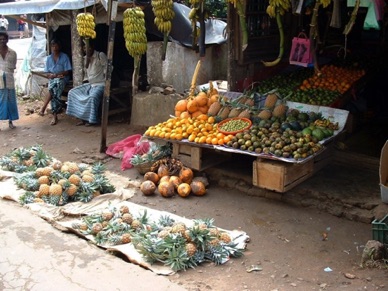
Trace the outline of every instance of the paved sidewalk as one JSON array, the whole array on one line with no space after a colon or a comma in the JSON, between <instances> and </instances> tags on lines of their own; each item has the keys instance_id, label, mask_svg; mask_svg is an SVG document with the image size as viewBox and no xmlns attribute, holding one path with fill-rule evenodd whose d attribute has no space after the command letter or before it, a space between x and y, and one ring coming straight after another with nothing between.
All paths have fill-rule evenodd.
<instances>
[{"instance_id":1,"label":"paved sidewalk","mask_svg":"<svg viewBox=\"0 0 388 291\"><path fill-rule=\"evenodd\" d=\"M72 234L64 233L56 229L48 223L27 209L22 207L16 203L0 199L1 216L0 221L0 290L5 291L29 290L33 291L98 290L129 290L134 291L161 290L178 291L186 289L178 285L171 283L167 277L160 276L150 271L125 261Z\"/></svg>"}]
</instances>

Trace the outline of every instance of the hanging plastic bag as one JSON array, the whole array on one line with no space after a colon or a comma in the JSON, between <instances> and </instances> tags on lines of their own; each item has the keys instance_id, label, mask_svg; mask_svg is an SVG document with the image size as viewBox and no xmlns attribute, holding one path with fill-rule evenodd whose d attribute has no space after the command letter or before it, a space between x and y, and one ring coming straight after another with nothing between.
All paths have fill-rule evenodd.
<instances>
[{"instance_id":1,"label":"hanging plastic bag","mask_svg":"<svg viewBox=\"0 0 388 291\"><path fill-rule=\"evenodd\" d=\"M143 154L149 151L150 145L149 141L141 141L142 135L138 134L135 134L113 144L109 145L106 151L106 154L112 156L116 158L122 158L121 168L123 171L127 169L132 168L133 166L130 161L132 156L136 154Z\"/></svg>"},{"instance_id":2,"label":"hanging plastic bag","mask_svg":"<svg viewBox=\"0 0 388 291\"><path fill-rule=\"evenodd\" d=\"M312 54L310 49L311 45L310 40L305 33L301 32L298 36L293 38L292 43L291 51L289 60L291 65L292 64L301 66L306 67L312 64L313 59Z\"/></svg>"},{"instance_id":3,"label":"hanging plastic bag","mask_svg":"<svg viewBox=\"0 0 388 291\"><path fill-rule=\"evenodd\" d=\"M333 10L330 23L330 27L339 28L341 28L341 5L340 0L333 0Z\"/></svg>"},{"instance_id":4,"label":"hanging plastic bag","mask_svg":"<svg viewBox=\"0 0 388 291\"><path fill-rule=\"evenodd\" d=\"M380 25L379 25L376 13L375 3L374 1L370 1L370 4L368 8L366 16L364 22L363 29L366 30L373 29L380 30Z\"/></svg>"}]
</instances>

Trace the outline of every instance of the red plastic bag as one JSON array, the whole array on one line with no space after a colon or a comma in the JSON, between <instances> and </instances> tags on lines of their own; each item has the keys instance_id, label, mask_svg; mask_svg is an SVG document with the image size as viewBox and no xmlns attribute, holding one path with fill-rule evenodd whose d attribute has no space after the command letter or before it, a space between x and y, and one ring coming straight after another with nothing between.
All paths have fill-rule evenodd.
<instances>
[{"instance_id":1,"label":"red plastic bag","mask_svg":"<svg viewBox=\"0 0 388 291\"><path fill-rule=\"evenodd\" d=\"M140 141L143 136L139 134L135 134L113 144L109 145L106 151L106 154L112 156L116 158L122 158L121 168L123 171L127 169L131 168L134 166L129 162L133 155L138 154L143 154L149 152L150 145L148 141Z\"/></svg>"}]
</instances>

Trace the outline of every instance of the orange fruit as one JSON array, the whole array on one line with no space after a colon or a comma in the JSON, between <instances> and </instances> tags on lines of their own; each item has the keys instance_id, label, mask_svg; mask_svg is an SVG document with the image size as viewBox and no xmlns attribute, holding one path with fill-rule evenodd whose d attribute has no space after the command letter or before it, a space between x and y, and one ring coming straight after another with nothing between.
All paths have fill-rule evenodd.
<instances>
[{"instance_id":1,"label":"orange fruit","mask_svg":"<svg viewBox=\"0 0 388 291\"><path fill-rule=\"evenodd\" d=\"M207 122L211 124L214 124L215 122L215 118L213 116L209 116L211 117L208 117Z\"/></svg>"},{"instance_id":2,"label":"orange fruit","mask_svg":"<svg viewBox=\"0 0 388 291\"><path fill-rule=\"evenodd\" d=\"M203 137L200 137L198 142L202 144L206 142L206 136L201 136Z\"/></svg>"}]
</instances>

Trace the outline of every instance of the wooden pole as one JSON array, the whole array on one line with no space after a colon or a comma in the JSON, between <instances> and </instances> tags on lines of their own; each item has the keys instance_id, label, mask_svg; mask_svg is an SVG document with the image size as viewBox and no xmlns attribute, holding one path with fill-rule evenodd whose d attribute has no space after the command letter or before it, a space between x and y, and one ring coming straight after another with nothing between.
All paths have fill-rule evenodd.
<instances>
[{"instance_id":1,"label":"wooden pole","mask_svg":"<svg viewBox=\"0 0 388 291\"><path fill-rule=\"evenodd\" d=\"M113 68L112 61L113 57L114 45L116 22L111 19L112 13L112 0L109 0L108 5L108 21L109 27L108 42L107 57L108 61L106 70L104 96L103 95L102 107L101 130L101 134L100 153L105 153L107 146L107 131L109 108L110 91L111 83L111 75ZM114 6L117 8L117 5Z\"/></svg>"}]
</instances>

